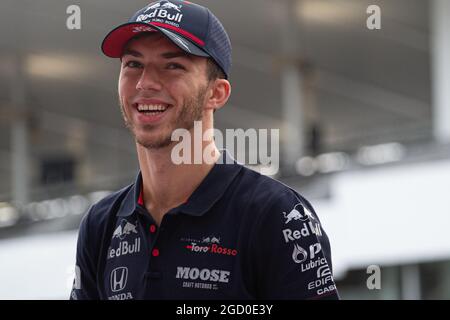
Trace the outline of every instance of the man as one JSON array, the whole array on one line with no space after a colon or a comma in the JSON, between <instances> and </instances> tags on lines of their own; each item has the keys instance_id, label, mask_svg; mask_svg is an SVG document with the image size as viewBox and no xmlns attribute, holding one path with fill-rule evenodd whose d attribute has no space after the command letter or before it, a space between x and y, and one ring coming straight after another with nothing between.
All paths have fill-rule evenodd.
<instances>
[{"instance_id":1,"label":"man","mask_svg":"<svg viewBox=\"0 0 450 320\"><path fill-rule=\"evenodd\" d=\"M217 150L211 135L200 144L211 161L203 161L199 164L175 164L172 158L176 143L171 137L175 129L185 129L192 133L195 121L201 122L203 132L213 128L213 113L227 102L231 89L228 79L231 65L231 43L220 21L207 8L185 1L170 0L152 3L137 12L129 21L110 32L103 41L102 50L109 57L120 58L121 64L118 89L121 110L126 124L135 137L140 171L133 184L105 198L92 207L81 223L77 251L77 275L71 295L71 299L303 299L338 298L331 270L331 256L329 242L311 205L300 195L285 185L248 169L235 162L226 152Z\"/></svg>"}]
</instances>

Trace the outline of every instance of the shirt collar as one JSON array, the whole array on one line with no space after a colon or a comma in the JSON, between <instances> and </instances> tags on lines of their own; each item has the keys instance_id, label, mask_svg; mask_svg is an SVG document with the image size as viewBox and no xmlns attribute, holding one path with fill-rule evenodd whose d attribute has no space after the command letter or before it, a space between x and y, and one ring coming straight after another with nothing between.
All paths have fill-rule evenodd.
<instances>
[{"instance_id":1,"label":"shirt collar","mask_svg":"<svg viewBox=\"0 0 450 320\"><path fill-rule=\"evenodd\" d=\"M142 179L141 172L139 172L136 178L135 183L132 184L124 198L120 207L118 211L117 216L122 217L131 216L129 215L133 214L141 198L141 193Z\"/></svg>"},{"instance_id":2,"label":"shirt collar","mask_svg":"<svg viewBox=\"0 0 450 320\"><path fill-rule=\"evenodd\" d=\"M194 216L200 216L206 213L223 195L231 183L243 167L232 158L227 150L223 150L219 159L207 175L185 203L179 207L179 211ZM141 192L142 188L142 176L140 171L134 183L129 189L122 203L117 215L121 217L130 216L135 210L138 205L144 205L140 202L142 198Z\"/></svg>"}]
</instances>

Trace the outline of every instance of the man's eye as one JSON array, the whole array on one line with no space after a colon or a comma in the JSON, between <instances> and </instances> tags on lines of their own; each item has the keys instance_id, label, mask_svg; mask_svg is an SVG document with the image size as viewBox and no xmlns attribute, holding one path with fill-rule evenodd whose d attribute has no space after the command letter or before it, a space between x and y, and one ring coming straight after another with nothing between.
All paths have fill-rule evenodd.
<instances>
[{"instance_id":1,"label":"man's eye","mask_svg":"<svg viewBox=\"0 0 450 320\"><path fill-rule=\"evenodd\" d=\"M171 63L167 64L167 69L186 69L183 66L177 63Z\"/></svg>"},{"instance_id":2,"label":"man's eye","mask_svg":"<svg viewBox=\"0 0 450 320\"><path fill-rule=\"evenodd\" d=\"M136 61L131 60L131 61L126 62L125 65L126 67L133 68L138 68L142 66L142 64Z\"/></svg>"}]
</instances>

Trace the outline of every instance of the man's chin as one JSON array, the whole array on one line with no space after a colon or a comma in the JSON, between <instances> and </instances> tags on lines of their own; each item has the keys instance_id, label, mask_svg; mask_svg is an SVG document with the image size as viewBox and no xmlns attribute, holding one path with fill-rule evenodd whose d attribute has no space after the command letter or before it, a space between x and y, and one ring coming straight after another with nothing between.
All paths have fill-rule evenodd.
<instances>
[{"instance_id":1,"label":"man's chin","mask_svg":"<svg viewBox=\"0 0 450 320\"><path fill-rule=\"evenodd\" d=\"M170 147L176 141L172 141L169 137L165 139L148 139L143 138L135 137L136 142L141 146L147 149L153 149L155 150Z\"/></svg>"}]
</instances>

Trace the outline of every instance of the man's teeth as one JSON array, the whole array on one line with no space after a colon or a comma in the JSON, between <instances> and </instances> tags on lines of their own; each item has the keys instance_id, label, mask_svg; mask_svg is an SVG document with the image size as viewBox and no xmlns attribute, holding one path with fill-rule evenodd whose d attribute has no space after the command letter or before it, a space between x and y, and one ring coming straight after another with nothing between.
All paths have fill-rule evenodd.
<instances>
[{"instance_id":1,"label":"man's teeth","mask_svg":"<svg viewBox=\"0 0 450 320\"><path fill-rule=\"evenodd\" d=\"M167 105L157 104L149 104L151 105L143 104L138 104L138 110L141 111L148 111L152 112L157 111L164 111L166 110L168 106Z\"/></svg>"}]
</instances>

